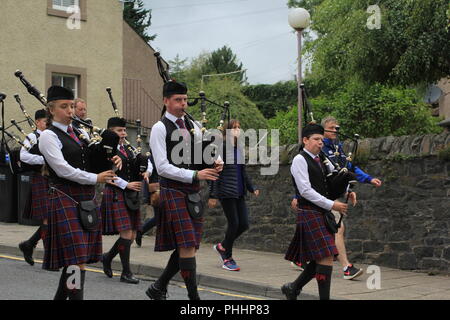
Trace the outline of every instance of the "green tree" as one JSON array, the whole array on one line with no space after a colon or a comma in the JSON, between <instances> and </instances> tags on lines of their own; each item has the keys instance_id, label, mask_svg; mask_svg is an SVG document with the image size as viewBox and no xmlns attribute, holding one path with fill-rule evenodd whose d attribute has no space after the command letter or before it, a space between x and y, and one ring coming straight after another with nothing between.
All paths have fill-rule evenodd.
<instances>
[{"instance_id":1,"label":"green tree","mask_svg":"<svg viewBox=\"0 0 450 320\"><path fill-rule=\"evenodd\" d=\"M226 101L230 101L230 108L231 118L238 119L241 123L242 129L267 129L268 125L267 121L254 103L247 98L241 91L241 87L235 80L229 79L212 79L204 84L203 90L209 100L213 101L221 105ZM208 121L207 128L216 128L219 124L223 111L220 107L208 104L207 111L207 117ZM201 114L200 103L192 107L189 107L189 113L193 115L198 120L202 119ZM197 96L200 89L199 83L189 86L189 97Z\"/></svg>"},{"instance_id":2,"label":"green tree","mask_svg":"<svg viewBox=\"0 0 450 320\"><path fill-rule=\"evenodd\" d=\"M280 111L276 112L276 116L268 120L269 129L278 129L280 134L279 139L279 145L296 144L298 140L298 126L297 113L298 109L296 104L285 111Z\"/></svg>"},{"instance_id":3,"label":"green tree","mask_svg":"<svg viewBox=\"0 0 450 320\"><path fill-rule=\"evenodd\" d=\"M212 74L217 74L233 72L243 70L243 63L239 62L237 56L233 53L232 49L224 45L223 47L212 52L206 61L201 70L203 75ZM228 78L236 80L242 83L246 81L245 72L241 72L227 76Z\"/></svg>"},{"instance_id":4,"label":"green tree","mask_svg":"<svg viewBox=\"0 0 450 320\"><path fill-rule=\"evenodd\" d=\"M327 79L332 83L342 83L342 79L348 79L355 78L368 84L381 83L396 85L414 85L424 83L432 83L450 74L450 60L447 55L450 50L450 34L448 28L448 0L380 0L376 2L381 10L381 28L372 30L367 27L367 21L370 15L366 9L374 2L367 0L290 0L287 5L294 6L303 6L311 10L313 22L310 29L318 36L306 45L306 50L313 53L312 73L321 78Z\"/></svg>"},{"instance_id":5,"label":"green tree","mask_svg":"<svg viewBox=\"0 0 450 320\"><path fill-rule=\"evenodd\" d=\"M169 60L168 63L170 67L170 71L171 77L177 80L179 79L183 79L186 66L188 59L181 59L178 53L173 60Z\"/></svg>"},{"instance_id":6,"label":"green tree","mask_svg":"<svg viewBox=\"0 0 450 320\"><path fill-rule=\"evenodd\" d=\"M320 96L310 99L314 112L314 119L319 122L326 116L331 115L337 118L344 134L351 135L357 133L366 138L373 138L392 135L397 136L433 133L438 133L442 131L436 124L440 119L432 117L426 104L422 102L416 90L402 87L390 87L378 84L368 87L356 81L352 81L346 84L341 91L332 96ZM280 128L280 144L292 144L297 142L297 107L296 105L286 111L279 111L274 118L268 120L269 128L273 129Z\"/></svg>"},{"instance_id":7,"label":"green tree","mask_svg":"<svg viewBox=\"0 0 450 320\"><path fill-rule=\"evenodd\" d=\"M393 135L393 136L412 135L417 135L431 133L438 133L443 130L437 125L439 119L431 116L430 111L426 104L422 102L420 97L416 90L402 87L389 87L384 85L378 84L368 87L358 82L354 81L347 84L343 91L331 98L318 98L310 100L316 110L318 110L318 114L322 117L327 114L332 114L339 120L344 132L350 134L358 133L363 137L370 137L372 138Z\"/></svg>"},{"instance_id":8,"label":"green tree","mask_svg":"<svg viewBox=\"0 0 450 320\"><path fill-rule=\"evenodd\" d=\"M297 85L296 81L287 81L283 82L279 82L274 84L268 84L250 85L242 87L242 92L251 100L255 103L259 109L267 119L274 117L277 111L284 111L288 110L289 106L296 104L297 98Z\"/></svg>"},{"instance_id":9,"label":"green tree","mask_svg":"<svg viewBox=\"0 0 450 320\"><path fill-rule=\"evenodd\" d=\"M152 35L149 35L147 29L151 26L151 22L152 14L150 9L145 9L144 4L142 0L137 0L137 2L128 2L124 4L123 18L141 37L145 42L153 41L156 37L156 34Z\"/></svg>"}]
</instances>

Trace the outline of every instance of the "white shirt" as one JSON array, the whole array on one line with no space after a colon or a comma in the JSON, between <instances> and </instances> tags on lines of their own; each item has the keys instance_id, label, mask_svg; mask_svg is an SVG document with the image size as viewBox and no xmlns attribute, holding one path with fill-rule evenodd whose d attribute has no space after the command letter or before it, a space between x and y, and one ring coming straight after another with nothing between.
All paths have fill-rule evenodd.
<instances>
[{"instance_id":1,"label":"white shirt","mask_svg":"<svg viewBox=\"0 0 450 320\"><path fill-rule=\"evenodd\" d=\"M25 147L22 147L20 151L20 161L30 165L43 165L45 162L44 157L40 155L31 154ZM27 137L30 139L32 143L27 139L24 140L23 143L26 146L30 148L37 143L37 138L35 134L34 133L30 133ZM43 133L38 128L37 132L40 136Z\"/></svg>"},{"instance_id":2,"label":"white shirt","mask_svg":"<svg viewBox=\"0 0 450 320\"><path fill-rule=\"evenodd\" d=\"M44 130L40 137L39 150L51 168L54 170L58 177L65 179L84 185L95 185L97 181L97 174L91 173L71 166L64 158L61 150L63 146L56 134L50 130ZM68 126L57 122L53 121L53 125L69 135L67 131ZM83 133L87 133L83 130L79 130Z\"/></svg>"},{"instance_id":3,"label":"white shirt","mask_svg":"<svg viewBox=\"0 0 450 320\"><path fill-rule=\"evenodd\" d=\"M312 188L309 178L308 167L307 163L303 155L299 154L293 159L291 167L291 173L295 180L296 185L300 194L300 196L314 204L318 206L330 211L335 201L328 199L320 194ZM305 152L314 159L316 156L309 152L308 150L304 149Z\"/></svg>"},{"instance_id":4,"label":"white shirt","mask_svg":"<svg viewBox=\"0 0 450 320\"><path fill-rule=\"evenodd\" d=\"M150 139L150 148L152 151L157 172L159 176L185 183L193 183L193 178L194 172L195 171L177 167L169 163L167 158L166 137L166 129L164 124L159 120L152 128ZM166 111L165 117L174 123L179 129L179 127L176 123L177 117ZM194 124L195 135L201 135L200 129Z\"/></svg>"}]
</instances>

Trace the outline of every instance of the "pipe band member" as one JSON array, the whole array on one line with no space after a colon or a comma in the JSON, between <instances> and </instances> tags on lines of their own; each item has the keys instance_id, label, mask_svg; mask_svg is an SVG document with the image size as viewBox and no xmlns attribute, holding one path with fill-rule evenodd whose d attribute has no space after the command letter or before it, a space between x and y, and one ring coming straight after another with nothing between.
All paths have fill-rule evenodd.
<instances>
[{"instance_id":1,"label":"pipe band member","mask_svg":"<svg viewBox=\"0 0 450 320\"><path fill-rule=\"evenodd\" d=\"M43 175L42 170L45 161L42 155L40 154L38 145L40 136L47 127L46 117L47 119L46 110L42 109L36 111L35 115L36 131L29 134L23 142L25 146L30 147L29 151L23 146L20 151L20 160L22 164L22 168L24 172L31 172L31 183L30 206L26 205L26 209L22 218L40 221L41 225L35 233L27 240L20 243L19 248L23 253L25 261L30 265L34 265L33 254L34 249L40 239L44 239L47 233L47 217L48 185L48 181L47 177Z\"/></svg>"},{"instance_id":2,"label":"pipe band member","mask_svg":"<svg viewBox=\"0 0 450 320\"><path fill-rule=\"evenodd\" d=\"M79 206L82 201L92 201L95 197L95 184L115 180L115 175L113 171L109 170L96 174L92 172L93 164L90 155L91 151L85 142L77 137L82 133L72 127L71 121L74 111L72 90L57 86L53 86L48 89L47 99L48 103L47 110L48 119L51 124L48 129L41 134L39 148L46 162L49 172L48 228L43 265L43 269L56 271L63 268L58 288L54 300L83 300L84 296L85 265L100 261L102 254L102 244L101 221L90 231L84 229L79 216ZM72 287L67 281L71 272L75 271L75 282ZM99 221L101 220L99 208L94 207L94 211ZM120 167L120 159L113 158L114 163Z\"/></svg>"},{"instance_id":3,"label":"pipe band member","mask_svg":"<svg viewBox=\"0 0 450 320\"><path fill-rule=\"evenodd\" d=\"M298 199L297 218L297 225L295 233L286 254L285 259L294 262L300 262L306 266L304 270L295 281L282 286L282 291L286 296L288 300L296 300L304 285L314 278L317 280L320 300L329 300L333 259L339 253L335 245L335 237L326 228L324 217L324 213L333 209L345 214L348 206L344 203L337 201L333 201L327 198L328 189L325 172L319 157L320 150L323 146L323 138L324 130L321 125L311 124L304 127L302 131L304 150L293 159L291 169L294 185Z\"/></svg>"},{"instance_id":4,"label":"pipe band member","mask_svg":"<svg viewBox=\"0 0 450 320\"><path fill-rule=\"evenodd\" d=\"M164 84L163 90L164 104L167 110L161 120L153 126L150 139L150 148L153 153L156 169L160 178L160 211L157 217L157 227L155 251L173 251L165 269L157 281L151 284L146 293L152 300L166 300L167 287L172 277L180 271L187 288L189 299L194 300L199 300L196 278L196 262L195 255L201 240L204 217L191 217L188 210L186 197L199 191L200 187L199 180L216 180L222 167L218 162L214 164L215 168L210 168L203 162L199 164L194 164L193 157L185 163L177 160L176 156L183 156L194 155L194 134L198 137L201 133L200 129L186 118L184 111L187 107L187 88L184 84L172 81ZM173 150L181 145L187 147L178 152ZM173 132L178 133L177 140L172 140ZM195 128L195 133L189 132L186 128Z\"/></svg>"},{"instance_id":5,"label":"pipe band member","mask_svg":"<svg viewBox=\"0 0 450 320\"><path fill-rule=\"evenodd\" d=\"M131 244L135 240L137 232L141 230L141 224L140 209L131 207L127 205L126 196L136 197L139 201L139 192L141 191L142 177L139 173L140 169L140 162L139 155L136 158L133 153L128 147L124 145L127 136L126 127L126 120L122 118L114 117L109 119L107 125L108 129L116 133L120 138L117 148L117 153L122 160L122 169L116 172L118 176L114 183L108 183L105 188L101 206L103 229L103 235L115 235L120 234L119 238L108 252L103 255L103 268L104 272L108 277L113 278L113 273L111 267L111 263L114 257L119 253L122 265L122 274L119 281L132 284L138 284L139 280L133 276L130 266L130 256Z\"/></svg>"},{"instance_id":6,"label":"pipe band member","mask_svg":"<svg viewBox=\"0 0 450 320\"><path fill-rule=\"evenodd\" d=\"M350 171L355 173L356 179L359 183L371 184L376 187L380 187L382 183L380 179L372 177L372 176L353 164L352 161L348 161L343 149L343 143L339 141L338 136L339 123L334 117L328 116L323 119L321 123L325 130L324 137L324 145L322 149L325 154L329 157L331 161L339 163L341 168L345 167ZM347 280L355 279L363 274L363 269L356 267L349 261L347 256L344 236L345 232L345 228L344 221L342 221L341 226L336 234L336 243L339 253L337 260L342 264L344 274L343 278ZM356 203L356 195L353 191L350 195L350 199L354 206ZM340 217L337 212L333 211L337 221Z\"/></svg>"}]
</instances>

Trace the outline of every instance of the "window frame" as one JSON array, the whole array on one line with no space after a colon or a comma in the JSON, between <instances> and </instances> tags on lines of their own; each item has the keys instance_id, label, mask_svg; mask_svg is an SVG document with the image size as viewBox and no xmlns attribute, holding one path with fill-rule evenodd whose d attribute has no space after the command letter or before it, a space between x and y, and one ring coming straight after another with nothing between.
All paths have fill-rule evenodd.
<instances>
[{"instance_id":1,"label":"window frame","mask_svg":"<svg viewBox=\"0 0 450 320\"><path fill-rule=\"evenodd\" d=\"M52 78L51 81L53 86L53 78L54 76L61 77L63 81L62 80L63 83L58 84L56 84L64 87L64 78L73 78L74 80L75 86L73 90L74 90L74 97L75 99L79 97L79 93L80 91L79 89L80 75L63 73L53 72L52 71L51 78Z\"/></svg>"},{"instance_id":2,"label":"window frame","mask_svg":"<svg viewBox=\"0 0 450 320\"><path fill-rule=\"evenodd\" d=\"M70 7L54 6L53 4L53 0L47 0L47 14L50 16L60 17L63 18L67 18L71 17L74 13L67 13L67 9ZM79 5L80 11L80 12L81 18L80 16L81 21L87 21L87 0L77 0Z\"/></svg>"},{"instance_id":3,"label":"window frame","mask_svg":"<svg viewBox=\"0 0 450 320\"><path fill-rule=\"evenodd\" d=\"M53 75L70 76L77 78L76 84L77 88L76 89L76 93L75 98L79 98L87 100L87 68L80 68L76 67L47 64L46 65L46 88L52 87L52 79Z\"/></svg>"}]
</instances>

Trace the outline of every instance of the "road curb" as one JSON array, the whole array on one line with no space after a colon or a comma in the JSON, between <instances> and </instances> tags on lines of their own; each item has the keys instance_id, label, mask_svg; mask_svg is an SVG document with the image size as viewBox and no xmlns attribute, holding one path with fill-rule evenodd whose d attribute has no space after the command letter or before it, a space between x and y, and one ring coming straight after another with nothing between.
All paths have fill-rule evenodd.
<instances>
[{"instance_id":1,"label":"road curb","mask_svg":"<svg viewBox=\"0 0 450 320\"><path fill-rule=\"evenodd\" d=\"M203 274L200 272L197 276L199 285L217 289L236 291L240 293L260 296L275 299L285 299L285 296L281 292L280 288L252 282L222 278ZM142 276L153 278L157 278L160 276L164 269L160 267L131 262L130 265L132 269L137 277ZM22 253L18 247L0 245L0 252L4 254L20 257L23 257ZM33 256L36 259L43 260L44 251L41 249L35 249ZM120 261L112 261L112 267L113 271L121 271L122 267ZM309 300L317 300L319 296L302 293L302 299ZM102 263L89 264L90 267L103 268ZM173 279L174 281L183 282L183 280L178 273Z\"/></svg>"}]
</instances>

